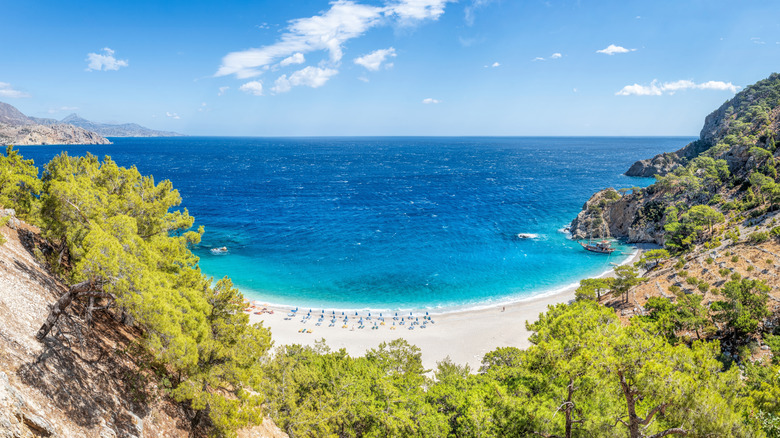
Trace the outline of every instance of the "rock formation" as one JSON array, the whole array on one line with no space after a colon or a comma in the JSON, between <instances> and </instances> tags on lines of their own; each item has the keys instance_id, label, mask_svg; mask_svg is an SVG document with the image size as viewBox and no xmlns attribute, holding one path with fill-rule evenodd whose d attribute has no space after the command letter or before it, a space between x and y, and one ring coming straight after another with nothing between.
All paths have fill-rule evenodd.
<instances>
[{"instance_id":1,"label":"rock formation","mask_svg":"<svg viewBox=\"0 0 780 438\"><path fill-rule=\"evenodd\" d=\"M11 105L0 102L0 144L27 145L68 144L112 144L109 140L94 132L68 124L42 124L38 121L50 119L35 119L27 117Z\"/></svg>"},{"instance_id":2,"label":"rock formation","mask_svg":"<svg viewBox=\"0 0 780 438\"><path fill-rule=\"evenodd\" d=\"M777 133L780 122L780 98L772 85L780 81L780 76L776 72L768 78L742 91L706 117L699 139L674 152L660 154L650 159L640 160L633 164L625 174L628 176L645 177L663 176L690 160L711 149L722 144L720 154L728 154L730 147L735 146L735 142L744 141L743 146L749 146L765 144L768 138L761 135L766 128ZM754 112L756 108L766 106L772 109L768 113L768 120L751 119L745 124L744 114ZM733 158L741 154L731 154L732 160L725 157L731 166L741 166L742 160ZM759 132L759 139L746 139L742 134Z\"/></svg>"},{"instance_id":3,"label":"rock formation","mask_svg":"<svg viewBox=\"0 0 780 438\"><path fill-rule=\"evenodd\" d=\"M759 147L762 154L780 157L780 75L774 73L768 78L746 88L707 117L699 139L672 153L659 154L651 159L641 160L633 164L625 175L647 177L668 175L678 168L701 156L727 162L730 173L739 181L745 181L760 163L753 151ZM591 197L569 227L573 238L577 239L611 237L625 239L633 244L641 242L661 244L665 241L663 227L667 208L680 202L690 205L706 204L711 198L705 199L683 187L659 188L657 184L622 196L613 189L602 190ZM710 195L719 194L723 203L733 196L728 186L712 187ZM694 176L700 179L706 178L700 168ZM765 158L765 163L773 162Z\"/></svg>"}]
</instances>

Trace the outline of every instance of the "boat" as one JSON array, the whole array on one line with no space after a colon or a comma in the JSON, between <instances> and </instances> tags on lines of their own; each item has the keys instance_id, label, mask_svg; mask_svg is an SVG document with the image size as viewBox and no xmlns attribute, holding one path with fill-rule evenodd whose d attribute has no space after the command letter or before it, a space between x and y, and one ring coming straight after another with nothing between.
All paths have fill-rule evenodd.
<instances>
[{"instance_id":1,"label":"boat","mask_svg":"<svg viewBox=\"0 0 780 438\"><path fill-rule=\"evenodd\" d=\"M617 250L611 247L611 243L607 240L603 240L599 242L594 243L587 243L578 242L584 249L593 252L605 254L610 254Z\"/></svg>"},{"instance_id":2,"label":"boat","mask_svg":"<svg viewBox=\"0 0 780 438\"><path fill-rule=\"evenodd\" d=\"M227 253L228 250L227 247L223 246L224 247L216 248L212 248L210 251L211 253L216 255L223 254Z\"/></svg>"},{"instance_id":3,"label":"boat","mask_svg":"<svg viewBox=\"0 0 780 438\"><path fill-rule=\"evenodd\" d=\"M530 233L519 233L515 236L520 239L535 239L539 237L538 234Z\"/></svg>"}]
</instances>

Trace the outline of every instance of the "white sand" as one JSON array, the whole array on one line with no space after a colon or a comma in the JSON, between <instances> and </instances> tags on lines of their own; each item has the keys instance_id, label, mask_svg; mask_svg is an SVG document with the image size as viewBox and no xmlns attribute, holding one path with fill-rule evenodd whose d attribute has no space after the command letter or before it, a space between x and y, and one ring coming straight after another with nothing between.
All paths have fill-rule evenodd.
<instances>
[{"instance_id":1,"label":"white sand","mask_svg":"<svg viewBox=\"0 0 780 438\"><path fill-rule=\"evenodd\" d=\"M328 327L330 320L327 316L322 326L315 326L321 309L312 312L312 317L305 323L300 322L309 309L301 309L296 318L285 320L291 308L268 307L274 310L274 314L251 314L251 322L263 322L263 326L270 327L275 345L301 344L312 345L318 340L325 339L327 345L334 350L343 348L352 356L361 356L369 349L375 348L382 342L402 338L421 348L423 364L428 369L434 368L437 362L448 356L457 364L469 364L474 372L479 369L483 355L499 347L511 346L521 348L529 347L529 333L525 327L526 321L536 321L540 313L547 311L548 306L573 300L576 287L571 287L554 294L530 299L514 303L476 310L461 310L431 314L434 322L423 329L416 325L412 331L408 329L409 325L399 326L396 320L396 330L390 330L394 320L385 313L385 325L376 330L369 329L377 320L366 321L365 329L358 329L358 322L353 311L349 317L348 328L342 328L344 316L338 317L334 327ZM625 263L632 263L640 258L642 249L638 248ZM313 333L298 333L303 328L308 329ZM359 312L365 318L369 312ZM602 276L610 276L611 271ZM424 319L420 316L420 325Z\"/></svg>"}]
</instances>

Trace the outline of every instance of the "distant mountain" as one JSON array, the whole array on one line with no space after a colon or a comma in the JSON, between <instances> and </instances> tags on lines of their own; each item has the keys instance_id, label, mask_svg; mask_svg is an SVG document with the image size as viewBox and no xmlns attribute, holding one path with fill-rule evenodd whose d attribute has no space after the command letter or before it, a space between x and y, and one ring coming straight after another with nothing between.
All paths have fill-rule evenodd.
<instances>
[{"instance_id":1,"label":"distant mountain","mask_svg":"<svg viewBox=\"0 0 780 438\"><path fill-rule=\"evenodd\" d=\"M15 145L71 144L112 144L109 140L98 134L89 130L69 124L62 123L52 119L43 119L28 117L11 105L0 102L0 145L10 144Z\"/></svg>"},{"instance_id":2,"label":"distant mountain","mask_svg":"<svg viewBox=\"0 0 780 438\"><path fill-rule=\"evenodd\" d=\"M17 109L11 105L6 103L0 102L0 123L1 123L13 126L18 126L36 124L38 123L36 122L26 116Z\"/></svg>"},{"instance_id":3,"label":"distant mountain","mask_svg":"<svg viewBox=\"0 0 780 438\"><path fill-rule=\"evenodd\" d=\"M108 124L93 122L80 117L76 114L71 114L60 121L55 123L62 123L69 124L86 129L107 137L161 137L182 136L183 134L173 132L153 130L134 123L116 124ZM41 120L53 120L51 119L38 119Z\"/></svg>"}]
</instances>

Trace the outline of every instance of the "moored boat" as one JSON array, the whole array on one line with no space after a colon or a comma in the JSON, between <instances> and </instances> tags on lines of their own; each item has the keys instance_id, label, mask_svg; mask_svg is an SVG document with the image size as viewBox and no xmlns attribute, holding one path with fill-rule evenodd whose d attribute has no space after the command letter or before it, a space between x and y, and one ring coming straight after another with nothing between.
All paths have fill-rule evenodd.
<instances>
[{"instance_id":1,"label":"moored boat","mask_svg":"<svg viewBox=\"0 0 780 438\"><path fill-rule=\"evenodd\" d=\"M593 252L605 254L610 254L617 250L611 247L611 243L606 240L601 241L594 244L590 243L586 244L581 242L578 242L584 249Z\"/></svg>"}]
</instances>

